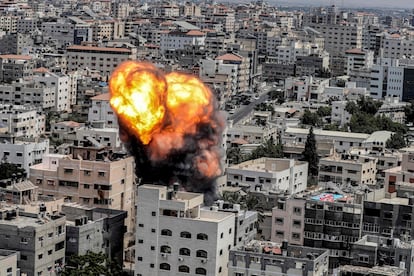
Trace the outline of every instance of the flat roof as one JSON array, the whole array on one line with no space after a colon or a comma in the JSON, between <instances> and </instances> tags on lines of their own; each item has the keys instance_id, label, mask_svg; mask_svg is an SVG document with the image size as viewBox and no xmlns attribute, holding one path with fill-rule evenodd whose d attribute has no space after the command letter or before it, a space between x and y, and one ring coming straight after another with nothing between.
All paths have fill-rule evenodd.
<instances>
[{"instance_id":1,"label":"flat roof","mask_svg":"<svg viewBox=\"0 0 414 276\"><path fill-rule=\"evenodd\" d=\"M72 45L68 47L67 48L68 51L73 50L85 51L104 52L112 52L127 53L131 53L131 50L126 48L121 48L103 47L84 46L80 45Z\"/></svg>"},{"instance_id":2,"label":"flat roof","mask_svg":"<svg viewBox=\"0 0 414 276\"><path fill-rule=\"evenodd\" d=\"M341 137L353 138L360 139L364 139L364 140L369 138L370 134L361 133L347 132L334 131L330 131L319 129L314 129L313 132L316 135L324 136ZM308 133L309 135L309 129L297 128L290 127L286 129L285 133L290 133L294 134L294 133L307 135Z\"/></svg>"}]
</instances>

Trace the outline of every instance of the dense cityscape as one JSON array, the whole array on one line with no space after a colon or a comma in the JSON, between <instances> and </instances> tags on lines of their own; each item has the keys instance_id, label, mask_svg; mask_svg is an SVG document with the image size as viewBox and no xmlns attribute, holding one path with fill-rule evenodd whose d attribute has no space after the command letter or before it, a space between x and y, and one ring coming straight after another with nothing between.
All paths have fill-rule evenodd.
<instances>
[{"instance_id":1,"label":"dense cityscape","mask_svg":"<svg viewBox=\"0 0 414 276\"><path fill-rule=\"evenodd\" d=\"M407 0L363 2L338 0L322 1L214 1L40 0L0 0L0 276L93 275L156 276L160 275L277 276L285 275L402 276L414 275L414 4Z\"/></svg>"}]
</instances>

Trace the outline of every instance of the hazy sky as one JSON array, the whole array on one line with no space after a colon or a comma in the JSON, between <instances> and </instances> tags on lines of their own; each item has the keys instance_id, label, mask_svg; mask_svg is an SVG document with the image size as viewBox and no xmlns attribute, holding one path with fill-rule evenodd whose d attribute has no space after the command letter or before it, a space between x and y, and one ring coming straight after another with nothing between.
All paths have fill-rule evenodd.
<instances>
[{"instance_id":1,"label":"hazy sky","mask_svg":"<svg viewBox=\"0 0 414 276\"><path fill-rule=\"evenodd\" d=\"M282 4L280 3L293 5L294 4L302 4L308 6L330 5L333 4L337 5L339 7L381 7L407 8L414 8L414 1L412 0L361 0L303 0L273 0L273 2L277 4Z\"/></svg>"}]
</instances>

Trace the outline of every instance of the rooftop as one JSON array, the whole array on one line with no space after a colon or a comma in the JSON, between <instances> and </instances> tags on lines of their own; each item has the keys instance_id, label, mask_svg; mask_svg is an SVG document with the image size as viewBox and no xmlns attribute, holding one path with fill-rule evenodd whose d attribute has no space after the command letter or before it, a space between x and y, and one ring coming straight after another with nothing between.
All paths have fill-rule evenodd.
<instances>
[{"instance_id":1,"label":"rooftop","mask_svg":"<svg viewBox=\"0 0 414 276\"><path fill-rule=\"evenodd\" d=\"M368 139L370 136L370 134L361 133L345 132L335 131L331 131L319 129L314 129L313 131L315 135L321 136L342 137L360 139ZM290 127L286 129L285 133L290 134L301 134L306 135L309 133L309 129L297 128Z\"/></svg>"},{"instance_id":2,"label":"rooftop","mask_svg":"<svg viewBox=\"0 0 414 276\"><path fill-rule=\"evenodd\" d=\"M358 275L372 275L395 276L404 275L405 269L403 269L393 266L376 266L371 268L367 267L356 266L348 265L344 265L346 266L341 266L339 267L339 271L343 272L347 272L358 273Z\"/></svg>"},{"instance_id":3,"label":"rooftop","mask_svg":"<svg viewBox=\"0 0 414 276\"><path fill-rule=\"evenodd\" d=\"M106 93L102 94L92 97L91 100L100 101L109 101L110 99L110 93Z\"/></svg>"},{"instance_id":4,"label":"rooftop","mask_svg":"<svg viewBox=\"0 0 414 276\"><path fill-rule=\"evenodd\" d=\"M229 54L225 54L217 57L216 60L234 61L240 61L241 63L242 59L242 58L234 54L227 53Z\"/></svg>"},{"instance_id":5,"label":"rooftop","mask_svg":"<svg viewBox=\"0 0 414 276\"><path fill-rule=\"evenodd\" d=\"M101 47L86 46L78 45L71 45L73 46L68 46L67 49L69 51L74 50L85 51L104 52L108 52L108 51L112 52L127 53L131 53L131 50L126 48L119 48Z\"/></svg>"}]
</instances>

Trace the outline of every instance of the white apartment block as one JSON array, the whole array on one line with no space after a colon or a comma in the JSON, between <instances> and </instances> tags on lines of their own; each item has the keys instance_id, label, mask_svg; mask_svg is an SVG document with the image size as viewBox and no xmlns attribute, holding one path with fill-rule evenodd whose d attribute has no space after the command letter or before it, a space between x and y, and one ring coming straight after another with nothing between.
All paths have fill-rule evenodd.
<instances>
[{"instance_id":1,"label":"white apartment block","mask_svg":"<svg viewBox=\"0 0 414 276\"><path fill-rule=\"evenodd\" d=\"M53 110L59 112L71 112L72 105L76 104L77 84L77 75L73 73L69 75L67 75L60 73L51 73L48 69L44 68L39 68L34 70L33 80L37 83L44 83L47 87L51 87L55 89L54 98L54 104Z\"/></svg>"},{"instance_id":2,"label":"white apartment block","mask_svg":"<svg viewBox=\"0 0 414 276\"><path fill-rule=\"evenodd\" d=\"M41 163L44 155L49 153L49 139L37 139L35 140L17 140L13 143L8 142L4 140L0 145L0 156L1 160L6 161L10 163L16 164L20 167L24 169L29 175L29 170L30 166Z\"/></svg>"},{"instance_id":3,"label":"white apartment block","mask_svg":"<svg viewBox=\"0 0 414 276\"><path fill-rule=\"evenodd\" d=\"M87 143L97 142L101 145L107 147L118 149L122 147L121 141L119 135L119 130L116 128L100 128L82 127L76 131L76 140L79 145L83 145Z\"/></svg>"},{"instance_id":4,"label":"white apartment block","mask_svg":"<svg viewBox=\"0 0 414 276\"><path fill-rule=\"evenodd\" d=\"M68 47L67 48L67 58L68 70L69 72L87 68L93 70L97 70L104 76L109 76L118 65L124 61L129 60L134 60L136 57L136 48L130 48L132 49L124 48L96 47L88 46L73 45Z\"/></svg>"},{"instance_id":5,"label":"white apartment block","mask_svg":"<svg viewBox=\"0 0 414 276\"><path fill-rule=\"evenodd\" d=\"M377 63L373 65L371 72L370 94L373 98L382 99L386 97L397 97L401 100L403 98L404 80L404 72L405 66L400 66L398 59L386 58L377 59Z\"/></svg>"},{"instance_id":6,"label":"white apartment block","mask_svg":"<svg viewBox=\"0 0 414 276\"><path fill-rule=\"evenodd\" d=\"M322 140L333 141L336 152L344 152L348 151L351 147L358 146L362 146L366 139L370 138L370 134L360 133L344 132L334 131L330 131L318 129L314 129L313 131L317 142ZM282 138L283 144L290 144L305 143L309 133L309 129L296 128L291 127L286 129Z\"/></svg>"},{"instance_id":7,"label":"white apartment block","mask_svg":"<svg viewBox=\"0 0 414 276\"><path fill-rule=\"evenodd\" d=\"M10 33L15 33L17 30L17 22L18 18L17 16L7 15L4 15L0 16L0 28L1 30L6 31Z\"/></svg>"},{"instance_id":8,"label":"white apartment block","mask_svg":"<svg viewBox=\"0 0 414 276\"><path fill-rule=\"evenodd\" d=\"M319 164L319 181L323 183L332 182L339 185L363 186L365 185L372 186L376 184L377 162L377 158L366 156L344 154L340 155L335 154L332 156L320 159Z\"/></svg>"},{"instance_id":9,"label":"white apartment block","mask_svg":"<svg viewBox=\"0 0 414 276\"><path fill-rule=\"evenodd\" d=\"M1 124L7 128L7 132L0 134L0 136L11 137L16 137L33 138L37 137L45 132L45 115L38 112L36 107L32 106L14 105L0 105L0 120Z\"/></svg>"},{"instance_id":10,"label":"white apartment block","mask_svg":"<svg viewBox=\"0 0 414 276\"><path fill-rule=\"evenodd\" d=\"M270 192L283 191L292 194L300 192L305 190L307 186L308 163L303 161L296 161L292 159L266 158L260 158L254 160L246 161L237 165L234 165L226 168L227 182L227 186L245 187L251 192L255 191Z\"/></svg>"},{"instance_id":11,"label":"white apartment block","mask_svg":"<svg viewBox=\"0 0 414 276\"><path fill-rule=\"evenodd\" d=\"M101 94L91 98L92 106L89 110L88 118L88 122L95 123L99 123L105 127L118 128L118 123L116 114L113 111L110 105L110 96L109 92L104 94Z\"/></svg>"},{"instance_id":12,"label":"white apartment block","mask_svg":"<svg viewBox=\"0 0 414 276\"><path fill-rule=\"evenodd\" d=\"M373 64L374 60L374 52L372 51L367 51L360 49L356 48L352 48L354 49L350 49L345 52L346 59L345 68L345 72L343 72L347 75L350 75L352 71L364 68L371 68Z\"/></svg>"},{"instance_id":13,"label":"white apartment block","mask_svg":"<svg viewBox=\"0 0 414 276\"><path fill-rule=\"evenodd\" d=\"M201 59L200 62L200 66L199 77L203 79L209 79L209 78L213 79L222 76L227 76L226 79L229 79L229 88L228 95L236 95L238 91L237 89L238 85L238 79L237 74L238 68L236 64L225 64L221 61L208 59Z\"/></svg>"},{"instance_id":14,"label":"white apartment block","mask_svg":"<svg viewBox=\"0 0 414 276\"><path fill-rule=\"evenodd\" d=\"M390 34L385 34L381 40L381 46L380 51L381 57L386 58L391 58L396 59L405 57L409 58L413 56L414 50L414 40L403 37L398 34L388 35Z\"/></svg>"},{"instance_id":15,"label":"white apartment block","mask_svg":"<svg viewBox=\"0 0 414 276\"><path fill-rule=\"evenodd\" d=\"M351 118L351 114L346 111L346 106L348 102L349 101L334 101L332 102L331 119L332 123L335 123L342 127L347 123L349 123Z\"/></svg>"},{"instance_id":16,"label":"white apartment block","mask_svg":"<svg viewBox=\"0 0 414 276\"><path fill-rule=\"evenodd\" d=\"M321 33L321 34L325 39L325 49L329 52L331 56L344 56L346 51L353 48L361 48L362 44L362 25L354 24L347 25L331 24L318 24L312 23L308 26Z\"/></svg>"},{"instance_id":17,"label":"white apartment block","mask_svg":"<svg viewBox=\"0 0 414 276\"><path fill-rule=\"evenodd\" d=\"M167 31L161 32L160 37L160 50L162 54L169 49L184 49L187 45L196 46L201 46L205 44L206 34L200 31L196 30L191 30L187 32L173 31Z\"/></svg>"},{"instance_id":18,"label":"white apartment block","mask_svg":"<svg viewBox=\"0 0 414 276\"><path fill-rule=\"evenodd\" d=\"M204 198L202 194L168 190L166 186L149 185L138 186L137 213L135 276L155 276L208 275L227 276L229 251L233 247L235 231L235 215L230 212L223 212L212 210L206 210L201 208Z\"/></svg>"},{"instance_id":19,"label":"white apartment block","mask_svg":"<svg viewBox=\"0 0 414 276\"><path fill-rule=\"evenodd\" d=\"M20 81L18 82L14 82L10 84L4 85L0 85L0 104L26 105L30 105L35 106L41 108L45 110L52 110L55 106L55 87L49 87L44 83L37 83L33 81Z\"/></svg>"},{"instance_id":20,"label":"white apartment block","mask_svg":"<svg viewBox=\"0 0 414 276\"><path fill-rule=\"evenodd\" d=\"M260 144L267 140L272 138L275 142L277 139L277 128L265 128L256 126L246 125L233 125L235 126L229 125L226 136L227 138L227 146L229 146L234 140L238 139L242 139L246 141L251 144Z\"/></svg>"},{"instance_id":21,"label":"white apartment block","mask_svg":"<svg viewBox=\"0 0 414 276\"><path fill-rule=\"evenodd\" d=\"M291 244L299 245L303 245L304 224L305 206L306 200L302 198L293 196L288 198L282 197L279 198L275 207L272 208L272 220L271 241L280 243L286 240Z\"/></svg>"}]
</instances>

